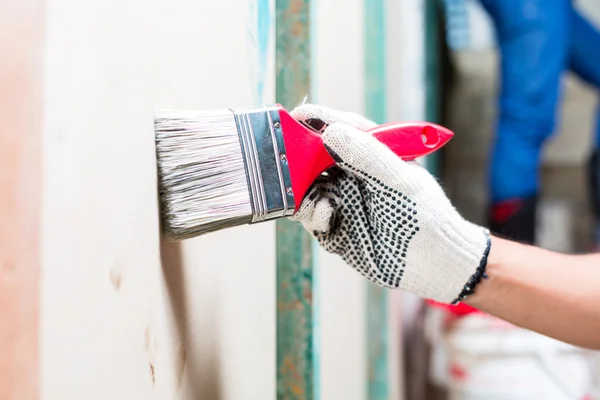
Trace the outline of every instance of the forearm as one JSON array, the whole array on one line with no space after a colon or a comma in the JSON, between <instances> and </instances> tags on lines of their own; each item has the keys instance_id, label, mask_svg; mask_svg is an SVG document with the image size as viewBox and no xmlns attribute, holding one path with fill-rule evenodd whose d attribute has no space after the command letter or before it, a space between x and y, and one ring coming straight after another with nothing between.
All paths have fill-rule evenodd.
<instances>
[{"instance_id":1,"label":"forearm","mask_svg":"<svg viewBox=\"0 0 600 400\"><path fill-rule=\"evenodd\" d=\"M568 255L551 252L543 249L504 240L493 237L486 271L489 279L483 279L477 286L474 294L465 299L466 303L483 311L517 325L578 346L600 349L600 255Z\"/></svg>"}]
</instances>

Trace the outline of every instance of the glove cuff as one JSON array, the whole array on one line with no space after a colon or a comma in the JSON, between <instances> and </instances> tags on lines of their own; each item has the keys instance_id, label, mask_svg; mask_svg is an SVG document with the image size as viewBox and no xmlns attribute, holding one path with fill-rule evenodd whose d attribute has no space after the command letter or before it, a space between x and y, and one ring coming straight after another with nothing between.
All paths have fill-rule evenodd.
<instances>
[{"instance_id":1,"label":"glove cuff","mask_svg":"<svg viewBox=\"0 0 600 400\"><path fill-rule=\"evenodd\" d=\"M463 300L468 296L474 293L476 287L482 279L487 279L486 269L488 261L488 257L490 252L491 246L491 239L488 231L486 231L486 235L487 241L486 248L482 257L480 263L475 272L469 279L458 296L451 304L455 305Z\"/></svg>"},{"instance_id":2,"label":"glove cuff","mask_svg":"<svg viewBox=\"0 0 600 400\"><path fill-rule=\"evenodd\" d=\"M407 263L414 267L406 270L404 279L400 286L424 298L447 304L454 304L460 301L473 292L476 286L484 276L491 244L489 231L484 228L463 220L458 219L453 221L438 221L438 224L427 224L427 228L423 229L424 237L416 238L414 245L422 248L413 253Z\"/></svg>"}]
</instances>

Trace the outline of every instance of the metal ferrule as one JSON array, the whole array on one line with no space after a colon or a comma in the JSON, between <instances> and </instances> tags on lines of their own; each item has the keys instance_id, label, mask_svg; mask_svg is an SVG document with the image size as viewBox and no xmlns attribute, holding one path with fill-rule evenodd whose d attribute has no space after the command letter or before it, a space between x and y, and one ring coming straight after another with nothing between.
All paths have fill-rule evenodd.
<instances>
[{"instance_id":1,"label":"metal ferrule","mask_svg":"<svg viewBox=\"0 0 600 400\"><path fill-rule=\"evenodd\" d=\"M274 106L264 106L256 109L240 109L232 110L235 116L244 160L253 214L252 223L293 215L296 206L293 192L278 108Z\"/></svg>"}]
</instances>

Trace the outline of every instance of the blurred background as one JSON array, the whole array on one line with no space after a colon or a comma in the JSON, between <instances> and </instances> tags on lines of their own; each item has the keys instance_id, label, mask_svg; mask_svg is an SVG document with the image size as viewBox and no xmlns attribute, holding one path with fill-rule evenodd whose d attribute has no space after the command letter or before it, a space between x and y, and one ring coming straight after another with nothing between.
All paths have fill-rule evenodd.
<instances>
[{"instance_id":1,"label":"blurred background","mask_svg":"<svg viewBox=\"0 0 600 400\"><path fill-rule=\"evenodd\" d=\"M419 161L438 178L461 213L476 223L494 226L495 231L560 252L590 252L598 245L595 207L600 206L594 172L600 170L595 154L600 128L596 114L600 59L600 4L595 1L487 0L127 0L3 0L0 4L0 188L0 399L357 399L598 399L596 355L509 325L471 309L428 304L409 295L375 288L336 257L322 251L300 230L281 221L234 228L179 243L164 243L159 232L153 111L162 108L219 109L280 102L290 110L307 96L309 101L365 115L375 121L424 120L440 123L454 130L455 138L440 152Z\"/></svg>"},{"instance_id":2,"label":"blurred background","mask_svg":"<svg viewBox=\"0 0 600 400\"><path fill-rule=\"evenodd\" d=\"M572 253L590 252L597 248L598 194L596 151L600 120L597 116L599 73L586 67L599 47L597 26L600 22L600 7L596 1L550 2L523 1L446 0L441 7L444 34L439 43L437 70L440 81L440 120L458 134L441 155L437 172L454 204L467 219L490 227L495 233L557 251ZM571 351L538 335L514 327L464 306L454 308L425 306L415 299L415 319L405 344L408 349L408 375L412 367L421 370L423 385L409 380L409 398L462 399L598 398L596 353L585 352L575 355Z\"/></svg>"}]
</instances>

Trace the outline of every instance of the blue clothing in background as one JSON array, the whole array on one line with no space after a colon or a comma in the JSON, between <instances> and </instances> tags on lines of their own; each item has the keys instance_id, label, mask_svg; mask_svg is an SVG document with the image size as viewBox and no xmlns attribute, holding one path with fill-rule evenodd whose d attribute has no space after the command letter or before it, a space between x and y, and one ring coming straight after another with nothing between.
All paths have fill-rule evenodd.
<instances>
[{"instance_id":1,"label":"blue clothing in background","mask_svg":"<svg viewBox=\"0 0 600 400\"><path fill-rule=\"evenodd\" d=\"M586 81L600 88L600 33L574 9L569 0L479 0L495 24L496 37L501 54L499 112L490 173L491 202L537 195L539 190L539 168L544 141L554 132L561 95L561 76L565 70L570 69ZM600 147L600 117L597 118L594 145Z\"/></svg>"}]
</instances>

